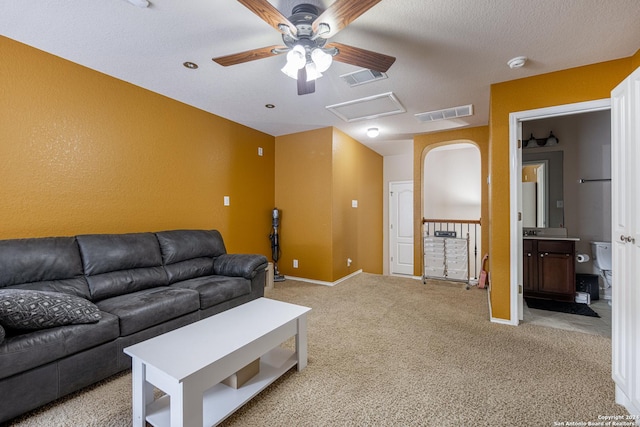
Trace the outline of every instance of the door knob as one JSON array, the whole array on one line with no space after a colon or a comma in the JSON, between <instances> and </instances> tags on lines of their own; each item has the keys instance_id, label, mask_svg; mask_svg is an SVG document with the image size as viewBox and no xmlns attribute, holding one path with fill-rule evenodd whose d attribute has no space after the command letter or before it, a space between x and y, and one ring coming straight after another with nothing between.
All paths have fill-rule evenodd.
<instances>
[{"instance_id":1,"label":"door knob","mask_svg":"<svg viewBox=\"0 0 640 427\"><path fill-rule=\"evenodd\" d=\"M621 235L620 237L621 241L625 242L634 243L635 243L635 238L634 238L631 236L627 236Z\"/></svg>"}]
</instances>

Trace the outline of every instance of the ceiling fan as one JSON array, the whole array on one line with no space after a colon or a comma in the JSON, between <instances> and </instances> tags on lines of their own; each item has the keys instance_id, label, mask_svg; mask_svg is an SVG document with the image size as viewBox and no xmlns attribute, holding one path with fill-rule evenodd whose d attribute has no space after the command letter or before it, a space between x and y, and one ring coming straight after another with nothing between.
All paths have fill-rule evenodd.
<instances>
[{"instance_id":1,"label":"ceiling fan","mask_svg":"<svg viewBox=\"0 0 640 427\"><path fill-rule=\"evenodd\" d=\"M317 7L311 4L304 3L294 6L290 18L285 17L267 0L237 0L242 4L282 34L283 46L277 45L260 48L212 59L224 67L287 53L287 63L281 71L297 80L298 96L315 92L315 79L322 76L322 72L326 71L334 60L385 73L395 61L394 57L335 42L329 44L327 40L382 0L336 0L321 14Z\"/></svg>"}]
</instances>

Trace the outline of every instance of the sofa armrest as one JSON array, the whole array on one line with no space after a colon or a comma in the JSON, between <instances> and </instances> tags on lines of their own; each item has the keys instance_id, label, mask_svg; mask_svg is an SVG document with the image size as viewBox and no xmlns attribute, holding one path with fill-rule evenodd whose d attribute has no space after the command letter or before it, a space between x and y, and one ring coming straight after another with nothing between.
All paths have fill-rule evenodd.
<instances>
[{"instance_id":1,"label":"sofa armrest","mask_svg":"<svg viewBox=\"0 0 640 427\"><path fill-rule=\"evenodd\" d=\"M243 277L250 280L256 276L260 270L264 270L267 266L268 262L266 257L262 255L248 254L223 254L216 258L214 262L214 274L218 275L236 277Z\"/></svg>"}]
</instances>

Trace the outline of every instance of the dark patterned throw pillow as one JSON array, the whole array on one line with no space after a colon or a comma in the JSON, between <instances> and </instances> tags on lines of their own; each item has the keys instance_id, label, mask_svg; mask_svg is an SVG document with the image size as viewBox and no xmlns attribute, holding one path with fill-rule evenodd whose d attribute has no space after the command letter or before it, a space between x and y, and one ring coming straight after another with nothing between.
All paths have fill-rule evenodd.
<instances>
[{"instance_id":1,"label":"dark patterned throw pillow","mask_svg":"<svg viewBox=\"0 0 640 427\"><path fill-rule=\"evenodd\" d=\"M9 328L28 330L33 330L71 324L94 323L101 319L101 314L97 306L85 299L76 296L55 292L51 292L15 289L1 289L0 294L0 324Z\"/></svg>"}]
</instances>

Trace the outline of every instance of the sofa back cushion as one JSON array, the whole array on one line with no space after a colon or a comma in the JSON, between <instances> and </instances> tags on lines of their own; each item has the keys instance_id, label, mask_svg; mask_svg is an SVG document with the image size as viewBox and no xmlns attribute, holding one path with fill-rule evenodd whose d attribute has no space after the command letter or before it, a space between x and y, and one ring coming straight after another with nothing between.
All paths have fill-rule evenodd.
<instances>
[{"instance_id":1,"label":"sofa back cushion","mask_svg":"<svg viewBox=\"0 0 640 427\"><path fill-rule=\"evenodd\" d=\"M213 274L213 261L219 256L227 252L221 234L216 230L172 230L155 233L161 248L163 261L170 283L176 282Z\"/></svg>"},{"instance_id":2,"label":"sofa back cushion","mask_svg":"<svg viewBox=\"0 0 640 427\"><path fill-rule=\"evenodd\" d=\"M162 258L157 239L153 233L132 233L130 234L104 234L82 235L76 237L81 253L84 270L90 290L92 300L97 301L114 296L126 294L153 287L168 285L167 276L162 266Z\"/></svg>"},{"instance_id":3,"label":"sofa back cushion","mask_svg":"<svg viewBox=\"0 0 640 427\"><path fill-rule=\"evenodd\" d=\"M47 238L35 238L0 240L0 288L9 287L23 289L58 292L88 298L90 294L88 285L83 274L83 267L75 237L49 237Z\"/></svg>"}]
</instances>

